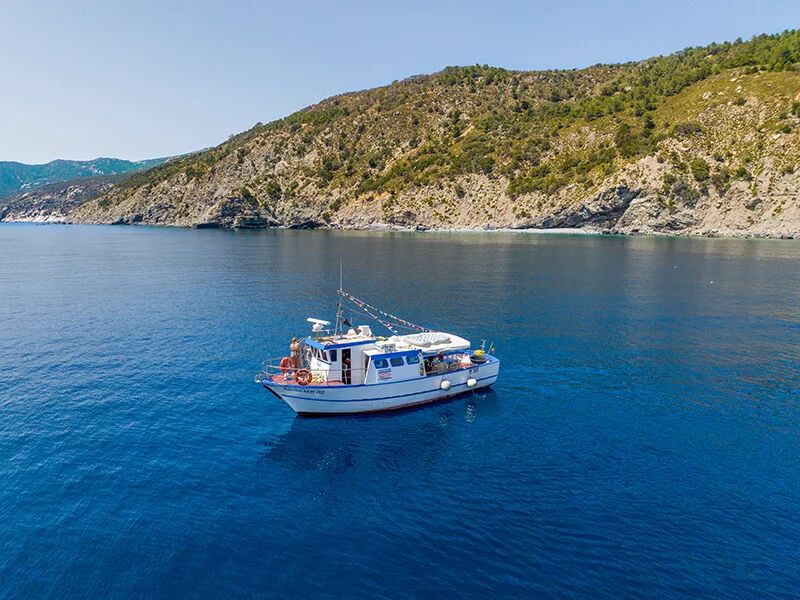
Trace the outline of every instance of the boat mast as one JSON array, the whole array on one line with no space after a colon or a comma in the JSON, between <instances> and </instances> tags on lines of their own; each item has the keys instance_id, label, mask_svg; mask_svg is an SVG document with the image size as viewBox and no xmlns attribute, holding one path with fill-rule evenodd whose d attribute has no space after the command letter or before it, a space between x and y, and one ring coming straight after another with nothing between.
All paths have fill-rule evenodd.
<instances>
[{"instance_id":1,"label":"boat mast","mask_svg":"<svg viewBox=\"0 0 800 600\"><path fill-rule=\"evenodd\" d=\"M337 309L335 330L333 335L338 336L342 334L342 328L343 306L342 301L344 293L343 290L343 264L341 256L340 259L340 279L338 293Z\"/></svg>"}]
</instances>

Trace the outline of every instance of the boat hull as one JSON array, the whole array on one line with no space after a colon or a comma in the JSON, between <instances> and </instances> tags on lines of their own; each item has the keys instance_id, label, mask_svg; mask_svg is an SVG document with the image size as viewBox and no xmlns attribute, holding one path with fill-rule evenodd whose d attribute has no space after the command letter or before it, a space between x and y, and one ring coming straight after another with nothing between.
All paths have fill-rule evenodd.
<instances>
[{"instance_id":1,"label":"boat hull","mask_svg":"<svg viewBox=\"0 0 800 600\"><path fill-rule=\"evenodd\" d=\"M369 413L396 410L438 401L471 391L491 386L497 379L499 372L499 360L489 356L487 362L447 373L422 377L417 379L361 385L317 385L301 386L294 384L280 384L267 380L262 381L262 385L276 396L286 402L298 415L305 416ZM442 389L442 383L445 379L451 384L447 390ZM469 388L468 383L469 379L475 379L475 385Z\"/></svg>"}]
</instances>

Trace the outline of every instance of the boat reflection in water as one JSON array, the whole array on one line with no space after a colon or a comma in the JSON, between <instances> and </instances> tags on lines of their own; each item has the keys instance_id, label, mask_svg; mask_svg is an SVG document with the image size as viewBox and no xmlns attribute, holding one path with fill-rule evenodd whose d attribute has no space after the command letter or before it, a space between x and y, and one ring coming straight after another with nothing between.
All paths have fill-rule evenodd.
<instances>
[{"instance_id":1,"label":"boat reflection in water","mask_svg":"<svg viewBox=\"0 0 800 600\"><path fill-rule=\"evenodd\" d=\"M290 470L309 472L313 471L337 475L356 469L363 471L405 472L425 464L434 465L451 444L448 437L454 427L471 427L481 415L489 416L497 412L497 396L493 390L485 389L447 401L436 407L423 407L406 411L401 415L377 415L369 417L369 427L362 415L332 420L295 419L288 430L265 442L265 449L261 456L262 463L277 463Z\"/></svg>"}]
</instances>

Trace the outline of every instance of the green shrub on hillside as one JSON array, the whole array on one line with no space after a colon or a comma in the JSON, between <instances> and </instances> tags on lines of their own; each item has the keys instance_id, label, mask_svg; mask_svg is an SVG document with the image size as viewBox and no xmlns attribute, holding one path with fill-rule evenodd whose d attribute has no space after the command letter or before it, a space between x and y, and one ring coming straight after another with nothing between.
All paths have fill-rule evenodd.
<instances>
[{"instance_id":1,"label":"green shrub on hillside","mask_svg":"<svg viewBox=\"0 0 800 600\"><path fill-rule=\"evenodd\" d=\"M730 170L726 167L721 167L719 170L715 171L711 177L712 182L719 192L724 194L730 186L731 174Z\"/></svg>"},{"instance_id":2,"label":"green shrub on hillside","mask_svg":"<svg viewBox=\"0 0 800 600\"><path fill-rule=\"evenodd\" d=\"M690 137L703 131L702 126L697 123L689 122L676 125L672 131L673 135L677 137Z\"/></svg>"},{"instance_id":3,"label":"green shrub on hillside","mask_svg":"<svg viewBox=\"0 0 800 600\"><path fill-rule=\"evenodd\" d=\"M618 127L614 137L614 142L620 155L625 158L629 158L649 153L654 150L656 141L651 134L651 130L646 127L640 130L634 130L629 123L623 122Z\"/></svg>"},{"instance_id":4,"label":"green shrub on hillside","mask_svg":"<svg viewBox=\"0 0 800 600\"><path fill-rule=\"evenodd\" d=\"M710 169L708 163L701 158L696 158L690 161L690 169L693 176L699 183L708 179L710 175Z\"/></svg>"}]
</instances>

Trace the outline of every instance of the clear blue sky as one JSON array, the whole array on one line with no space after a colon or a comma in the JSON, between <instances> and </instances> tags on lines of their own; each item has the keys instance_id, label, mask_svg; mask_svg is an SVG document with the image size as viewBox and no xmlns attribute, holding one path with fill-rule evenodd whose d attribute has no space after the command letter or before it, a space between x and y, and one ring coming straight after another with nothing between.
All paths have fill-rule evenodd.
<instances>
[{"instance_id":1,"label":"clear blue sky","mask_svg":"<svg viewBox=\"0 0 800 600\"><path fill-rule=\"evenodd\" d=\"M404 0L398 2L331 0L327 2L186 1L0 0L0 160L42 162L58 158L86 159L102 156L136 159L176 154L214 145L259 121L271 121L332 94L376 86L414 74L433 72L447 65L483 63L515 69L567 68L639 59L696 45L800 27L800 1L688 0L635 1L495 0L485 2Z\"/></svg>"}]
</instances>

